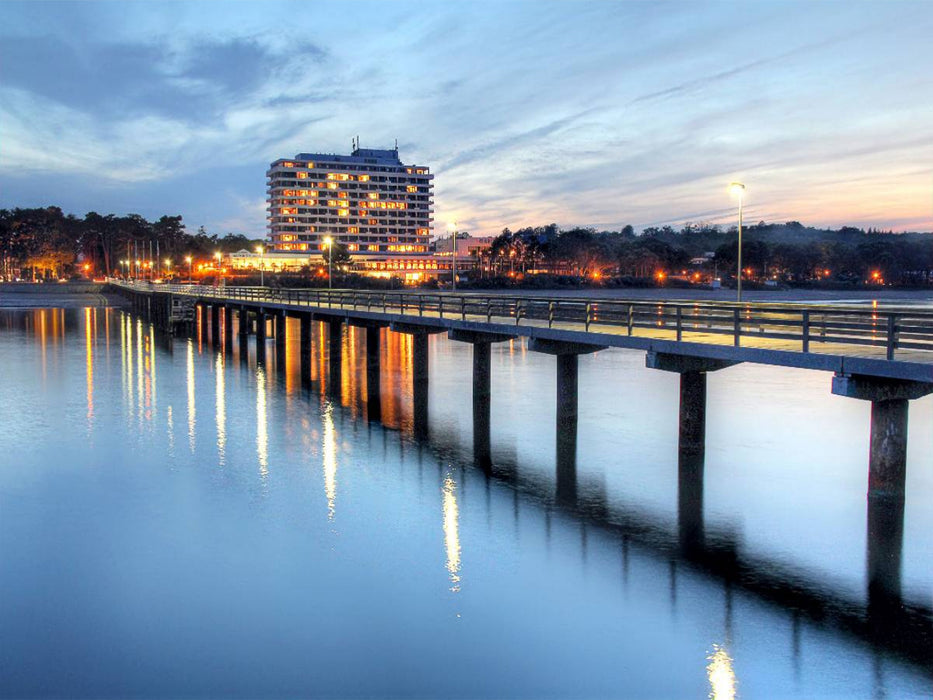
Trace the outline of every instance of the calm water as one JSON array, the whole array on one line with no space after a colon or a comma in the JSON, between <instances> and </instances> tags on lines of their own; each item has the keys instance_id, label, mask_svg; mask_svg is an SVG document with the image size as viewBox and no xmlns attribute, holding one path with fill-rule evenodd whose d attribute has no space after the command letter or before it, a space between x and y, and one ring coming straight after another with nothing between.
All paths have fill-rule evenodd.
<instances>
[{"instance_id":1,"label":"calm water","mask_svg":"<svg viewBox=\"0 0 933 700\"><path fill-rule=\"evenodd\" d=\"M678 499L677 376L645 369L643 352L607 351L580 360L580 421L575 496L555 498L555 358L527 352L520 343L493 345L492 474L472 466L471 346L431 337L428 438L414 439L410 340L383 330L381 423L367 420L364 331L346 332L340 386L328 386L326 333L315 328L311 389L301 388L295 321L281 367L270 342L264 367L235 350L218 351L189 338L163 339L142 321L115 309L0 311L0 695L132 696L729 697L928 697L933 687L933 567L933 396L911 403L907 499L903 524L868 538L866 500L869 404L830 395L830 374L742 365L711 374L704 495ZM869 553L880 554L882 594L869 593Z\"/></svg>"}]
</instances>

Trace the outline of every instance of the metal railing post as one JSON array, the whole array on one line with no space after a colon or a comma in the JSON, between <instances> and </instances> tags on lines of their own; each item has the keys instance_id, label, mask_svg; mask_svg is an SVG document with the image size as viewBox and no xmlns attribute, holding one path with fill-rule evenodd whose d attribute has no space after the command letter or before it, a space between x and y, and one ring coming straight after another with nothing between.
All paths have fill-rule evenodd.
<instances>
[{"instance_id":1,"label":"metal railing post","mask_svg":"<svg viewBox=\"0 0 933 700\"><path fill-rule=\"evenodd\" d=\"M809 352L810 317L809 311L803 311L802 318L802 351L805 353Z\"/></svg>"},{"instance_id":2,"label":"metal railing post","mask_svg":"<svg viewBox=\"0 0 933 700\"><path fill-rule=\"evenodd\" d=\"M682 341L682 309L679 305L676 309L676 341L678 342Z\"/></svg>"},{"instance_id":3,"label":"metal railing post","mask_svg":"<svg viewBox=\"0 0 933 700\"><path fill-rule=\"evenodd\" d=\"M741 325L741 311L738 307L733 310L734 339L734 347L740 347Z\"/></svg>"},{"instance_id":4,"label":"metal railing post","mask_svg":"<svg viewBox=\"0 0 933 700\"><path fill-rule=\"evenodd\" d=\"M888 360L894 360L894 353L897 343L897 337L896 314L890 313L887 318L887 332L886 355Z\"/></svg>"}]
</instances>

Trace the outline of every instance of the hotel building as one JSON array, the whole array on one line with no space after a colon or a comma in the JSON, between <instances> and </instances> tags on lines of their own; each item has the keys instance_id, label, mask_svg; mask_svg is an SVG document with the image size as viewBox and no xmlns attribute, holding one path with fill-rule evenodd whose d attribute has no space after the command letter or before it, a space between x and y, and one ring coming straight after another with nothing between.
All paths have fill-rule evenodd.
<instances>
[{"instance_id":1,"label":"hotel building","mask_svg":"<svg viewBox=\"0 0 933 700\"><path fill-rule=\"evenodd\" d=\"M426 166L402 164L397 149L385 150L355 148L350 155L300 153L293 158L275 160L267 171L268 189L268 224L271 252L319 256L327 239L345 245L353 258L372 262L390 259L428 257L430 232L433 219L433 176Z\"/></svg>"}]
</instances>

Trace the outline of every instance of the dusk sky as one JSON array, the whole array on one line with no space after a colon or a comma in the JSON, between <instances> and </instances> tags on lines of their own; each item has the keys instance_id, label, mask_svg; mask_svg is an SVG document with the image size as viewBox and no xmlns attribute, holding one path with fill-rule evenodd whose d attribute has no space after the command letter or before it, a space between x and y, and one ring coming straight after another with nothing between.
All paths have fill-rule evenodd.
<instances>
[{"instance_id":1,"label":"dusk sky","mask_svg":"<svg viewBox=\"0 0 933 700\"><path fill-rule=\"evenodd\" d=\"M476 235L552 222L609 229L695 222L731 224L736 210L726 186L734 179L747 184L746 219L930 231L933 225L933 2L668 2L494 2L171 2L0 3L0 207L60 205L67 212L182 214L189 229L265 235L265 171L272 160L302 152L348 153L357 134L363 148L391 148L397 138L403 162L428 165L435 174L436 232L453 220Z\"/></svg>"}]
</instances>

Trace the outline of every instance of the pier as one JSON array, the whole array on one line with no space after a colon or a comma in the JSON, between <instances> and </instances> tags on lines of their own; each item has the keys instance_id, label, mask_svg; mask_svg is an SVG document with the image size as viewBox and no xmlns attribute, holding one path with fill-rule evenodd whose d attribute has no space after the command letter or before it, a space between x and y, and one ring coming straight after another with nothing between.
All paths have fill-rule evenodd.
<instances>
[{"instance_id":1,"label":"pier","mask_svg":"<svg viewBox=\"0 0 933 700\"><path fill-rule=\"evenodd\" d=\"M302 383L310 384L312 325L325 325L329 356L326 379L328 392L339 386L343 359L340 340L344 324L365 329L366 403L370 420L379 420L380 345L384 328L412 336L414 436L428 441L429 335L441 333L472 348L473 458L476 465L490 473L490 407L495 393L490 378L491 345L524 338L530 351L555 356L556 408L556 503L571 508L577 504L578 356L614 347L645 351L646 367L680 375L678 438L678 548L687 555L708 559L703 506L707 374L744 362L829 371L828 389L838 395L871 402L870 447L867 459L867 500L869 607L874 617L900 610L900 573L906 476L908 403L933 392L933 313L921 309L832 305L636 301L384 292L293 290L126 284L113 285L165 332L193 329L215 347L232 347L234 327L243 360L248 356L248 335L255 335L256 362L265 363L268 344L281 360L288 332L298 329ZM171 310L194 309L186 318L174 319ZM908 615L912 627L923 619Z\"/></svg>"}]
</instances>

